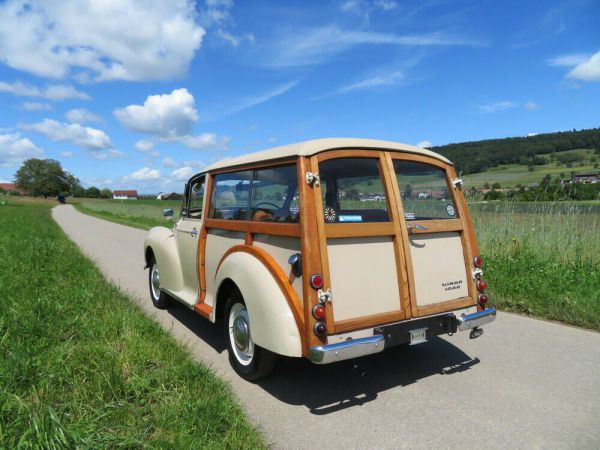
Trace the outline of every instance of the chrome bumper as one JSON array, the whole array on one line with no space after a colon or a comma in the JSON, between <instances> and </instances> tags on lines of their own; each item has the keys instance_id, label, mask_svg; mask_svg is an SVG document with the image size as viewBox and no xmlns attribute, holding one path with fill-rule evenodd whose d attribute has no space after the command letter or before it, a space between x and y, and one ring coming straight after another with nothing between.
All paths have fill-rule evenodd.
<instances>
[{"instance_id":1,"label":"chrome bumper","mask_svg":"<svg viewBox=\"0 0 600 450\"><path fill-rule=\"evenodd\" d=\"M368 337L355 339L333 344L311 347L309 358L313 363L320 364L325 364L377 353L383 351L385 346L383 335L374 335Z\"/></svg>"},{"instance_id":2,"label":"chrome bumper","mask_svg":"<svg viewBox=\"0 0 600 450\"><path fill-rule=\"evenodd\" d=\"M496 316L496 308L489 308L484 310L457 318L457 329L460 331L466 331L483 325L491 322L495 320Z\"/></svg>"}]
</instances>

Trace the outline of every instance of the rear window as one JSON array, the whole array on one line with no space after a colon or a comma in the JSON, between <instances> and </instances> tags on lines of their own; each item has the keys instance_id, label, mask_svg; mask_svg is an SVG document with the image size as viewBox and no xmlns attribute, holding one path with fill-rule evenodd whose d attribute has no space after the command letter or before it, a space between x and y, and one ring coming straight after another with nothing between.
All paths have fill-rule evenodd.
<instances>
[{"instance_id":1,"label":"rear window","mask_svg":"<svg viewBox=\"0 0 600 450\"><path fill-rule=\"evenodd\" d=\"M323 197L325 223L347 223L386 222L390 220L386 198L377 158L340 158L324 161L319 164L319 170L321 189Z\"/></svg>"},{"instance_id":2,"label":"rear window","mask_svg":"<svg viewBox=\"0 0 600 450\"><path fill-rule=\"evenodd\" d=\"M455 205L448 189L445 171L438 167L423 163L399 160L394 160L394 167L403 204L406 220L427 220L454 219L458 217Z\"/></svg>"}]
</instances>

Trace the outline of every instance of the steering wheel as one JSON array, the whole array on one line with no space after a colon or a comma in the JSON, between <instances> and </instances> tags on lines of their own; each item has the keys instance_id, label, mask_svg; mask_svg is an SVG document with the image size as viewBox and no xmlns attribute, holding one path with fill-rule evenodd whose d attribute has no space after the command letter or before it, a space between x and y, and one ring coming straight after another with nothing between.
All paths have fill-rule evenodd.
<instances>
[{"instance_id":1,"label":"steering wheel","mask_svg":"<svg viewBox=\"0 0 600 450\"><path fill-rule=\"evenodd\" d=\"M273 203L267 201L263 201L261 202L260 202L255 205L254 206L255 209L257 209L261 208L261 205L266 205L271 206L275 209L277 210L281 208L277 205Z\"/></svg>"}]
</instances>

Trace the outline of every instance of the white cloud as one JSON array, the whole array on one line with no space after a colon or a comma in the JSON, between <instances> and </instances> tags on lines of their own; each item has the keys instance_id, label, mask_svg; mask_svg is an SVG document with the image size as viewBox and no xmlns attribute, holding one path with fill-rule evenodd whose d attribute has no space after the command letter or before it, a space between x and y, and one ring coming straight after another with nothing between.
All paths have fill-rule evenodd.
<instances>
[{"instance_id":1,"label":"white cloud","mask_svg":"<svg viewBox=\"0 0 600 450\"><path fill-rule=\"evenodd\" d=\"M183 181L187 180L192 176L194 172L192 168L193 167L185 166L175 170L171 173L171 177L172 177L177 181Z\"/></svg>"},{"instance_id":2,"label":"white cloud","mask_svg":"<svg viewBox=\"0 0 600 450\"><path fill-rule=\"evenodd\" d=\"M74 156L74 153L70 151L64 151L60 152L60 154L62 157L69 158Z\"/></svg>"},{"instance_id":3,"label":"white cloud","mask_svg":"<svg viewBox=\"0 0 600 450\"><path fill-rule=\"evenodd\" d=\"M232 45L233 47L237 47L243 43L243 42L247 42L251 44L255 43L255 37L253 34L249 33L242 35L235 35L229 32L220 29L215 33L218 37Z\"/></svg>"},{"instance_id":4,"label":"white cloud","mask_svg":"<svg viewBox=\"0 0 600 450\"><path fill-rule=\"evenodd\" d=\"M160 179L160 171L156 169L152 169L148 167L144 167L134 172L130 176L130 178L140 181L156 180Z\"/></svg>"},{"instance_id":5,"label":"white cloud","mask_svg":"<svg viewBox=\"0 0 600 450\"><path fill-rule=\"evenodd\" d=\"M532 137L537 135L540 133L534 132L530 132L532 133L528 133L527 136L528 137Z\"/></svg>"},{"instance_id":6,"label":"white cloud","mask_svg":"<svg viewBox=\"0 0 600 450\"><path fill-rule=\"evenodd\" d=\"M423 148L427 148L428 149L432 147L432 143L431 142L427 140L423 140L417 144L417 147Z\"/></svg>"},{"instance_id":7,"label":"white cloud","mask_svg":"<svg viewBox=\"0 0 600 450\"><path fill-rule=\"evenodd\" d=\"M497 102L489 104L481 105L477 106L478 110L483 113L490 113L512 109L516 108L520 105L518 103L511 101L500 101L502 102Z\"/></svg>"},{"instance_id":8,"label":"white cloud","mask_svg":"<svg viewBox=\"0 0 600 450\"><path fill-rule=\"evenodd\" d=\"M539 105L535 102L531 101L527 101L523 106L525 109L532 110L539 108Z\"/></svg>"},{"instance_id":9,"label":"white cloud","mask_svg":"<svg viewBox=\"0 0 600 450\"><path fill-rule=\"evenodd\" d=\"M366 89L379 87L396 85L404 79L406 73L402 70L397 70L390 73L367 78L351 84L344 86L337 90L337 93L344 93L356 90Z\"/></svg>"},{"instance_id":10,"label":"white cloud","mask_svg":"<svg viewBox=\"0 0 600 450\"><path fill-rule=\"evenodd\" d=\"M313 28L287 29L272 39L273 45L266 48L267 54L263 56L264 63L268 66L275 67L292 67L314 65L319 64L353 47L361 45L387 45L411 47L463 45L479 45L478 42L464 40L441 32L435 32L426 34L402 35L356 30L346 30L333 25Z\"/></svg>"},{"instance_id":11,"label":"white cloud","mask_svg":"<svg viewBox=\"0 0 600 450\"><path fill-rule=\"evenodd\" d=\"M153 149L155 144L151 141L145 140L140 140L135 143L135 147L138 151L143 152L147 152Z\"/></svg>"},{"instance_id":12,"label":"white cloud","mask_svg":"<svg viewBox=\"0 0 600 450\"><path fill-rule=\"evenodd\" d=\"M44 102L23 102L20 107L21 109L29 111L38 111L51 110L52 108L53 107L49 104Z\"/></svg>"},{"instance_id":13,"label":"white cloud","mask_svg":"<svg viewBox=\"0 0 600 450\"><path fill-rule=\"evenodd\" d=\"M126 157L125 153L115 149L108 149L106 150L94 150L90 153L92 158L98 160L105 160Z\"/></svg>"},{"instance_id":14,"label":"white cloud","mask_svg":"<svg viewBox=\"0 0 600 450\"><path fill-rule=\"evenodd\" d=\"M10 67L45 77L61 78L70 75L80 78L92 78L99 81L116 79L131 80L166 79L185 73L196 51L200 46L205 32L196 22L195 3L191 0L121 0L117 1L71 0L49 2L41 0L32 0L25 5L19 0L9 0L0 4L0 59Z\"/></svg>"},{"instance_id":15,"label":"white cloud","mask_svg":"<svg viewBox=\"0 0 600 450\"><path fill-rule=\"evenodd\" d=\"M58 84L49 85L43 88L26 84L20 81L16 81L11 83L0 81L0 92L4 92L19 96L41 98L58 101L62 100L73 99L88 100L90 99L89 95L76 89L72 85ZM0 47L2 40L0 37Z\"/></svg>"},{"instance_id":16,"label":"white cloud","mask_svg":"<svg viewBox=\"0 0 600 450\"><path fill-rule=\"evenodd\" d=\"M375 2L375 5L379 7L385 11L389 11L398 8L399 4L395 1L385 0L379 0Z\"/></svg>"},{"instance_id":17,"label":"white cloud","mask_svg":"<svg viewBox=\"0 0 600 450\"><path fill-rule=\"evenodd\" d=\"M582 62L577 65L568 73L568 77L577 79L585 81L600 81L600 51L593 55L588 59Z\"/></svg>"},{"instance_id":18,"label":"white cloud","mask_svg":"<svg viewBox=\"0 0 600 450\"><path fill-rule=\"evenodd\" d=\"M577 54L568 54L553 58L547 60L547 63L552 66L573 67L588 60L591 55L579 53Z\"/></svg>"},{"instance_id":19,"label":"white cloud","mask_svg":"<svg viewBox=\"0 0 600 450\"><path fill-rule=\"evenodd\" d=\"M20 164L25 160L29 158L38 158L43 157L44 153L43 150L36 146L32 141L27 138L22 138L19 133L14 133L10 134L0 134L0 166L16 166Z\"/></svg>"},{"instance_id":20,"label":"white cloud","mask_svg":"<svg viewBox=\"0 0 600 450\"><path fill-rule=\"evenodd\" d=\"M188 136L183 136L180 141L183 144L189 148L199 150L208 150L212 149L219 150L227 150L229 146L230 139L227 137L218 138L216 134L212 133L204 133L200 135Z\"/></svg>"},{"instance_id":21,"label":"white cloud","mask_svg":"<svg viewBox=\"0 0 600 450\"><path fill-rule=\"evenodd\" d=\"M89 127L85 127L79 124L75 124L61 123L55 120L46 118L42 121L37 123L20 125L21 129L39 132L54 141L63 142L70 142L80 147L92 150L98 150L111 149L113 145L108 135L104 131Z\"/></svg>"},{"instance_id":22,"label":"white cloud","mask_svg":"<svg viewBox=\"0 0 600 450\"><path fill-rule=\"evenodd\" d=\"M157 151L151 151L150 154L151 156L156 158L160 156L160 153Z\"/></svg>"},{"instance_id":23,"label":"white cloud","mask_svg":"<svg viewBox=\"0 0 600 450\"><path fill-rule=\"evenodd\" d=\"M277 86L269 91L249 98L242 99L231 107L222 110L213 115L212 119L220 118L235 114L241 111L266 102L278 96L282 95L297 85L299 81L295 80Z\"/></svg>"},{"instance_id":24,"label":"white cloud","mask_svg":"<svg viewBox=\"0 0 600 450\"><path fill-rule=\"evenodd\" d=\"M102 118L96 114L93 113L83 108L75 108L77 109L72 109L65 113L65 116L69 122L74 123L80 123L98 122L98 123L102 122Z\"/></svg>"},{"instance_id":25,"label":"white cloud","mask_svg":"<svg viewBox=\"0 0 600 450\"><path fill-rule=\"evenodd\" d=\"M143 105L130 105L124 108L116 109L114 114L124 127L132 131L157 135L164 138L176 138L190 133L194 122L198 121L198 114L195 108L195 98L184 88L174 90L169 94L148 96Z\"/></svg>"},{"instance_id":26,"label":"white cloud","mask_svg":"<svg viewBox=\"0 0 600 450\"><path fill-rule=\"evenodd\" d=\"M197 170L203 169L207 165L203 162L198 160L187 160L189 161L184 161L184 166L189 166Z\"/></svg>"},{"instance_id":27,"label":"white cloud","mask_svg":"<svg viewBox=\"0 0 600 450\"><path fill-rule=\"evenodd\" d=\"M178 166L177 162L172 158L168 156L164 158L163 158L161 162L161 164L163 167L170 168L174 168Z\"/></svg>"}]
</instances>

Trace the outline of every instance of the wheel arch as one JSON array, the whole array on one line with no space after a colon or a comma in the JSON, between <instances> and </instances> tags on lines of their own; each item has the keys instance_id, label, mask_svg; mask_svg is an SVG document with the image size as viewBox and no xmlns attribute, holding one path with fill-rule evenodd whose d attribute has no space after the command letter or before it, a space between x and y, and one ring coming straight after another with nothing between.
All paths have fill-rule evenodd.
<instances>
[{"instance_id":1,"label":"wheel arch","mask_svg":"<svg viewBox=\"0 0 600 450\"><path fill-rule=\"evenodd\" d=\"M144 256L147 267L153 255L160 270L161 276L161 285L170 292L177 292L181 290L183 285L183 276L180 264L178 252L174 236L172 230L162 227L154 227L147 234L144 244Z\"/></svg>"}]
</instances>

